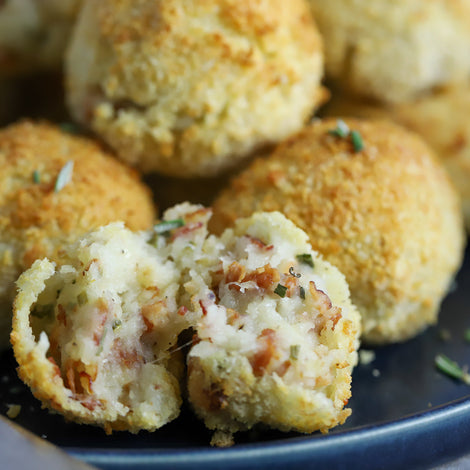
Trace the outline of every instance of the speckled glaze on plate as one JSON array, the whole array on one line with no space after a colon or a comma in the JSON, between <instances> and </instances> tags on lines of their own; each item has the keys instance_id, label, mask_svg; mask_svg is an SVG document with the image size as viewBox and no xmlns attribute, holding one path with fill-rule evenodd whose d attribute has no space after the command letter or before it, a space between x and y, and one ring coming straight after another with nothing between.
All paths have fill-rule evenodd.
<instances>
[{"instance_id":1,"label":"speckled glaze on plate","mask_svg":"<svg viewBox=\"0 0 470 470\"><path fill-rule=\"evenodd\" d=\"M316 434L310 436L259 429L236 435L236 445L228 449L214 449L209 446L210 434L188 409L184 409L179 418L155 433L144 432L137 435L119 432L107 437L101 429L64 422L61 417L42 410L27 388L18 380L14 371L15 362L10 352L0 358L0 409L5 415L8 403L21 403L22 409L15 422L65 449L74 456L103 469L125 469L146 470L160 468L185 469L195 468L214 469L248 469L307 468L350 469L427 468L456 459L470 452L470 387L441 374L434 368L434 356L442 352L462 365L470 363L470 344L464 340L464 331L470 327L470 253L468 249L465 263L458 277L455 290L447 297L442 307L439 323L410 342L375 349L376 358L371 363L358 365L353 376L353 397L350 402L353 413L346 423L326 435Z\"/></svg>"}]
</instances>

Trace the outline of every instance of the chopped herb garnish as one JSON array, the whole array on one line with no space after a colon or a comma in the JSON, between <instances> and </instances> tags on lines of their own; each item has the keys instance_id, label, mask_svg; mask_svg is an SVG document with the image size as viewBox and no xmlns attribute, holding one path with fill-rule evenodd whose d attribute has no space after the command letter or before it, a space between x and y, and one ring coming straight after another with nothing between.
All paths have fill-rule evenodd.
<instances>
[{"instance_id":1,"label":"chopped herb garnish","mask_svg":"<svg viewBox=\"0 0 470 470\"><path fill-rule=\"evenodd\" d=\"M355 152L359 152L364 149L364 145L361 134L357 130L353 130L352 132L351 130L351 139L353 146Z\"/></svg>"},{"instance_id":2,"label":"chopped herb garnish","mask_svg":"<svg viewBox=\"0 0 470 470\"><path fill-rule=\"evenodd\" d=\"M301 277L301 274L300 273L296 273L294 272L294 268L291 266L289 269L289 274L294 277L299 278Z\"/></svg>"},{"instance_id":3,"label":"chopped herb garnish","mask_svg":"<svg viewBox=\"0 0 470 470\"><path fill-rule=\"evenodd\" d=\"M36 184L40 184L41 180L40 173L38 170L34 170L33 173L33 182Z\"/></svg>"},{"instance_id":4,"label":"chopped herb garnish","mask_svg":"<svg viewBox=\"0 0 470 470\"><path fill-rule=\"evenodd\" d=\"M120 319L117 319L113 322L112 327L113 331L117 330L118 329L122 326L122 321Z\"/></svg>"},{"instance_id":5,"label":"chopped herb garnish","mask_svg":"<svg viewBox=\"0 0 470 470\"><path fill-rule=\"evenodd\" d=\"M298 358L300 347L300 345L296 344L298 345L291 345L290 348L290 359L297 360Z\"/></svg>"},{"instance_id":6,"label":"chopped herb garnish","mask_svg":"<svg viewBox=\"0 0 470 470\"><path fill-rule=\"evenodd\" d=\"M339 119L337 121L337 126L336 128L329 131L330 134L335 136L337 137L344 138L348 136L350 132L349 128L346 123L343 120Z\"/></svg>"},{"instance_id":7,"label":"chopped herb garnish","mask_svg":"<svg viewBox=\"0 0 470 470\"><path fill-rule=\"evenodd\" d=\"M466 342L470 343L470 329L467 329L464 334L464 338Z\"/></svg>"},{"instance_id":8,"label":"chopped herb garnish","mask_svg":"<svg viewBox=\"0 0 470 470\"><path fill-rule=\"evenodd\" d=\"M154 231L158 234L163 234L167 233L172 230L183 226L185 225L185 223L183 219L174 219L176 220L164 221L159 223L155 225L154 226Z\"/></svg>"},{"instance_id":9,"label":"chopped herb garnish","mask_svg":"<svg viewBox=\"0 0 470 470\"><path fill-rule=\"evenodd\" d=\"M300 293L299 294L301 299L305 300L305 290L301 285L299 289L300 291Z\"/></svg>"},{"instance_id":10,"label":"chopped herb garnish","mask_svg":"<svg viewBox=\"0 0 470 470\"><path fill-rule=\"evenodd\" d=\"M82 291L77 297L77 301L80 306L83 305L88 302L88 297L85 291Z\"/></svg>"},{"instance_id":11,"label":"chopped herb garnish","mask_svg":"<svg viewBox=\"0 0 470 470\"><path fill-rule=\"evenodd\" d=\"M104 344L104 340L106 336L108 330L109 329L105 328L101 337L100 340L98 349L96 353L97 356L101 354L103 350Z\"/></svg>"},{"instance_id":12,"label":"chopped herb garnish","mask_svg":"<svg viewBox=\"0 0 470 470\"><path fill-rule=\"evenodd\" d=\"M32 310L31 315L37 318L41 319L50 316L54 313L54 306L53 304L49 304L47 305L36 305L34 309Z\"/></svg>"},{"instance_id":13,"label":"chopped herb garnish","mask_svg":"<svg viewBox=\"0 0 470 470\"><path fill-rule=\"evenodd\" d=\"M442 372L451 377L455 379L460 380L469 385L470 385L470 374L459 366L457 362L453 361L444 355L439 353L435 358L435 364L438 369Z\"/></svg>"},{"instance_id":14,"label":"chopped herb garnish","mask_svg":"<svg viewBox=\"0 0 470 470\"><path fill-rule=\"evenodd\" d=\"M287 292L287 287L280 284L278 284L274 291L274 292L282 298L284 298Z\"/></svg>"},{"instance_id":15,"label":"chopped herb garnish","mask_svg":"<svg viewBox=\"0 0 470 470\"><path fill-rule=\"evenodd\" d=\"M312 255L308 253L303 253L305 254L300 254L296 256L297 260L301 263L306 264L313 268L314 266Z\"/></svg>"},{"instance_id":16,"label":"chopped herb garnish","mask_svg":"<svg viewBox=\"0 0 470 470\"><path fill-rule=\"evenodd\" d=\"M71 180L73 171L74 164L75 163L71 160L64 165L60 171L55 183L54 190L57 193L63 189Z\"/></svg>"}]
</instances>

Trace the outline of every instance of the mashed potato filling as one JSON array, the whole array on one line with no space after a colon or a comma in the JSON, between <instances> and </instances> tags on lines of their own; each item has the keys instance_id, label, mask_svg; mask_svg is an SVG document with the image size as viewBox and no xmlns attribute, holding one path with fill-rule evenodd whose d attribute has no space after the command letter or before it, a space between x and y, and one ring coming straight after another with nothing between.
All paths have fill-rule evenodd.
<instances>
[{"instance_id":1,"label":"mashed potato filling","mask_svg":"<svg viewBox=\"0 0 470 470\"><path fill-rule=\"evenodd\" d=\"M183 356L178 341L184 331L194 333L187 360L188 400L209 428L229 433L248 428L260 422L279 429L306 432L324 430L343 422L351 412L344 407L350 396L351 371L357 360L359 316L349 299L349 291L343 276L309 247L306 234L279 213L259 213L243 220L219 237L208 233L209 209L185 203L168 210L152 232L133 233L119 223L110 224L84 237L69 249L70 264L58 268L46 259L36 262L18 281L19 293L16 299L12 340L21 378L30 386L38 399L73 420L102 426L107 430L153 430L177 417L181 403L180 382L183 378Z\"/></svg>"},{"instance_id":2,"label":"mashed potato filling","mask_svg":"<svg viewBox=\"0 0 470 470\"><path fill-rule=\"evenodd\" d=\"M357 360L359 325L358 313L350 301L348 288L343 276L310 248L305 233L279 213L258 213L250 218L239 221L234 230L226 230L222 236L216 264L211 268L212 282L210 289L204 288L192 298L192 308L201 314L196 328L198 341L189 352L188 365L189 400L209 428L232 432L249 428L259 422L284 430L311 432L319 429L324 430L343 422L352 411L343 408L350 396L351 369Z\"/></svg>"},{"instance_id":3,"label":"mashed potato filling","mask_svg":"<svg viewBox=\"0 0 470 470\"><path fill-rule=\"evenodd\" d=\"M158 428L178 415L181 402L178 379L181 368L170 351L176 344L179 332L187 327L187 319L179 314L176 301L179 274L177 268L165 253L160 253L148 243L149 234L134 234L117 222L107 226L82 239L74 248L73 263L57 270L47 259L38 261L19 279L13 340L21 377L33 388L37 397L65 415L81 421L103 425L106 429L151 430Z\"/></svg>"}]
</instances>

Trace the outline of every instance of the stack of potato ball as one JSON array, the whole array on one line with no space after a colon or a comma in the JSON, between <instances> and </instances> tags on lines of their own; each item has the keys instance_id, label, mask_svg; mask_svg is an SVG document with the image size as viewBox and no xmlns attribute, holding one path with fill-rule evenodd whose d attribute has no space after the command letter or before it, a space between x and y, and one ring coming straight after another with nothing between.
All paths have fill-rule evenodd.
<instances>
[{"instance_id":1,"label":"stack of potato ball","mask_svg":"<svg viewBox=\"0 0 470 470\"><path fill-rule=\"evenodd\" d=\"M467 185L470 127L465 124L469 77L470 7L464 1L420 0L397 3L361 0L224 0L199 2L192 0L7 0L0 3L0 94L9 105L0 110L0 121L9 125L0 132L0 340L5 348L10 334L20 377L45 405L74 421L102 426L106 430L155 430L177 417L184 399L214 433L214 445L231 444L233 434L261 423L284 431L325 431L345 421L359 339L372 346L407 340L437 321L439 308L461 264L465 242L464 217L470 227L470 196ZM62 119L75 125L59 126L48 105L35 110L36 115L53 118L57 124L24 120L21 87L39 77L34 89L62 73L64 86L53 100L68 105ZM322 83L323 73L332 96L321 119L313 116L331 95ZM179 341L190 333L194 339L182 349ZM179 203L158 217L156 212Z\"/></svg>"}]
</instances>

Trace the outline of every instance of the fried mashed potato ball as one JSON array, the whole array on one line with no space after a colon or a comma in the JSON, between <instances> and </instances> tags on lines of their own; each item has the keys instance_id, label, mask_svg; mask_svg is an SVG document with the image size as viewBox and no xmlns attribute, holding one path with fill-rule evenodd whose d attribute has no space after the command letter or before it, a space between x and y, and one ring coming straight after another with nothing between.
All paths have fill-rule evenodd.
<instances>
[{"instance_id":1,"label":"fried mashed potato ball","mask_svg":"<svg viewBox=\"0 0 470 470\"><path fill-rule=\"evenodd\" d=\"M70 420L103 426L108 433L114 430L155 430L178 416L181 402L178 374L171 371L169 350L176 342L182 317L177 315L175 306L179 274L174 264L162 256L148 244L145 235L131 232L120 223L114 223L82 238L69 252L72 264L57 268L48 259L38 260L18 280L19 293L15 301L12 342L20 376L44 405L59 412Z\"/></svg>"},{"instance_id":2,"label":"fried mashed potato ball","mask_svg":"<svg viewBox=\"0 0 470 470\"><path fill-rule=\"evenodd\" d=\"M170 0L87 0L84 5L67 57L67 99L72 115L80 122L90 127L115 149L122 159L146 172L154 171L177 177L210 176L234 165L261 145L277 142L300 129L324 96L324 91L320 86L323 68L323 57L321 40L305 0L224 0L220 1Z\"/></svg>"},{"instance_id":3,"label":"fried mashed potato ball","mask_svg":"<svg viewBox=\"0 0 470 470\"><path fill-rule=\"evenodd\" d=\"M221 237L208 234L209 209L185 203L168 210L153 231L133 233L116 222L85 236L69 249L70 264L57 267L46 259L36 261L18 280L19 292L15 300L12 342L20 376L44 404L74 421L102 426L107 430L154 430L177 416L181 402L180 383L183 366L178 337L189 328L195 332L187 361L189 399L196 412L210 428L228 433L249 428L259 422L284 430L293 429L305 432L327 429L344 421L351 412L344 407L350 396L351 371L356 361L361 318L350 300L348 288L343 275L311 249L305 234L279 213L259 214L238 222L235 230L228 229Z\"/></svg>"},{"instance_id":4,"label":"fried mashed potato ball","mask_svg":"<svg viewBox=\"0 0 470 470\"><path fill-rule=\"evenodd\" d=\"M452 180L460 195L467 231L470 230L470 121L469 113L470 107L470 87L467 85L437 90L409 103L385 106L365 100L359 97L342 93L333 94L333 98L325 109L325 116L351 116L365 118L371 117L392 120L421 135L426 142L432 147L448 171Z\"/></svg>"},{"instance_id":5,"label":"fried mashed potato ball","mask_svg":"<svg viewBox=\"0 0 470 470\"><path fill-rule=\"evenodd\" d=\"M413 0L401 1L379 0L309 0L316 20L324 38L326 75L343 88L386 102L403 102L411 99L421 92L439 85L454 83L467 79L470 74L470 57L468 50L470 43L470 3L466 0Z\"/></svg>"},{"instance_id":6,"label":"fried mashed potato ball","mask_svg":"<svg viewBox=\"0 0 470 470\"><path fill-rule=\"evenodd\" d=\"M355 307L351 304L348 286L342 274L310 248L306 234L281 214L275 213L258 213L237 222L234 229L225 231L220 240L222 247L218 254L215 275L212 280L212 290L205 296L196 295L192 300L194 309L202 311L196 328L197 338L188 356L188 383L189 399L196 412L210 429L228 433L249 429L259 422L284 431L292 430L307 433L319 430L325 431L345 421L352 411L344 407L350 397L351 371L357 360L358 337L360 333L360 317Z\"/></svg>"},{"instance_id":7,"label":"fried mashed potato ball","mask_svg":"<svg viewBox=\"0 0 470 470\"><path fill-rule=\"evenodd\" d=\"M338 130L336 119L315 122L281 145L266 159L258 159L231 184L215 201L213 225L216 230L232 225L237 217L246 216L256 211L279 210L306 232L313 247L346 276L351 292L352 300L362 315L364 341L374 344L389 343L408 339L436 321L440 304L462 260L464 241L463 223L457 194L446 173L425 143L416 135L391 123L378 121L345 120L350 132L345 138L332 134ZM355 152L351 132L362 137L363 149Z\"/></svg>"},{"instance_id":8,"label":"fried mashed potato ball","mask_svg":"<svg viewBox=\"0 0 470 470\"><path fill-rule=\"evenodd\" d=\"M60 69L63 58L64 51L82 0L3 0L0 4L0 76L12 76L22 73L31 72L42 69Z\"/></svg>"},{"instance_id":9,"label":"fried mashed potato ball","mask_svg":"<svg viewBox=\"0 0 470 470\"><path fill-rule=\"evenodd\" d=\"M91 140L74 136L46 123L36 123L26 121L10 126L0 131L0 348L7 348L11 317L11 302L15 294L14 282L22 271L29 267L37 259L46 257L59 263L67 255L62 247L95 227L117 220L123 220L128 227L134 230L146 229L152 226L156 214L149 189L142 184L134 170L129 169L105 152Z\"/></svg>"}]
</instances>

